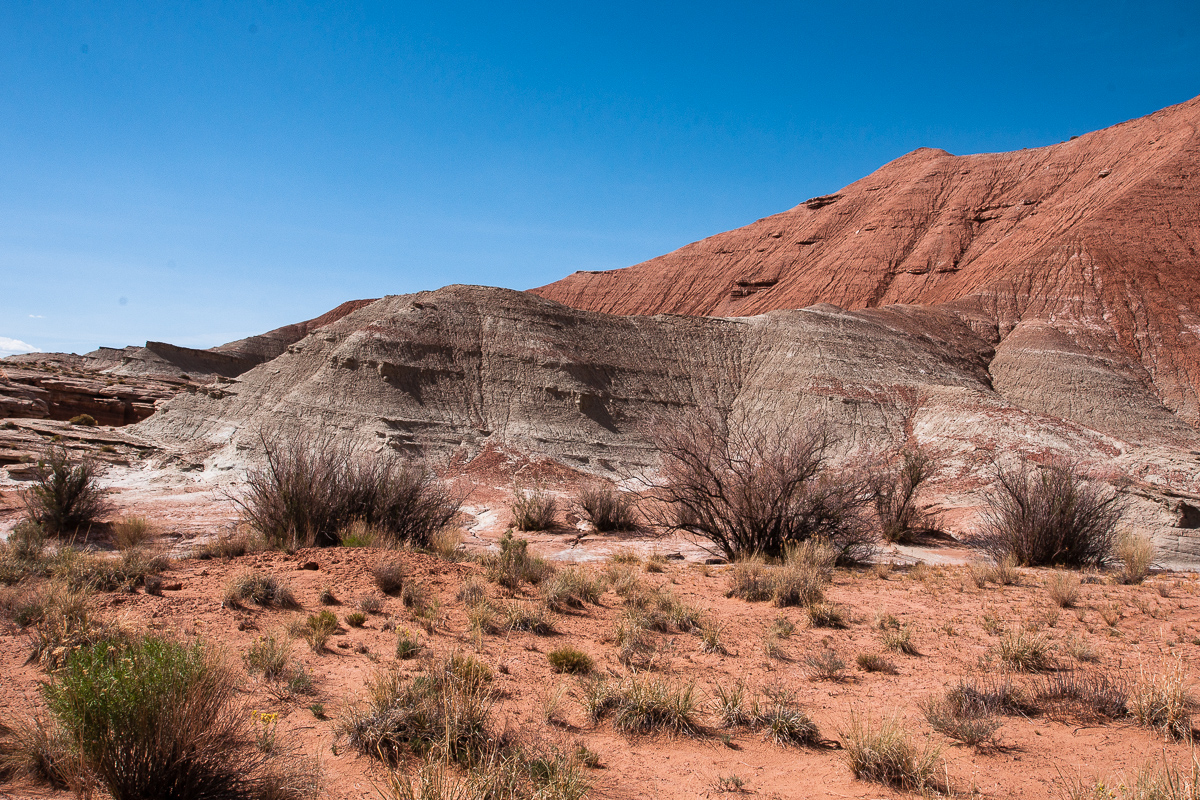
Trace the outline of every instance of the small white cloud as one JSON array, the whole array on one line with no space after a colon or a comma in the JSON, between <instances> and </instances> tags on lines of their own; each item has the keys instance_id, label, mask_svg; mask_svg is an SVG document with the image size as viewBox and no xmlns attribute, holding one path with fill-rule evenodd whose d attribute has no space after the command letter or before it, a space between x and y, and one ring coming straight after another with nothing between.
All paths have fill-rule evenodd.
<instances>
[{"instance_id":1,"label":"small white cloud","mask_svg":"<svg viewBox=\"0 0 1200 800\"><path fill-rule=\"evenodd\" d=\"M45 317L42 315L28 314L29 318L38 319L42 319Z\"/></svg>"},{"instance_id":2,"label":"small white cloud","mask_svg":"<svg viewBox=\"0 0 1200 800\"><path fill-rule=\"evenodd\" d=\"M37 348L22 341L6 337L0 336L0 358L11 355L35 352L42 352Z\"/></svg>"}]
</instances>

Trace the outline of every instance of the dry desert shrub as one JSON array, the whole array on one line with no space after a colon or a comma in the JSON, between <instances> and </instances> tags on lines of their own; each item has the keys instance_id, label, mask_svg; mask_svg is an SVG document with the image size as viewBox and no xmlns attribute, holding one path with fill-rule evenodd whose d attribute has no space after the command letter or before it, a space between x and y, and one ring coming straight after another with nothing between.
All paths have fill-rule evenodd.
<instances>
[{"instance_id":1,"label":"dry desert shrub","mask_svg":"<svg viewBox=\"0 0 1200 800\"><path fill-rule=\"evenodd\" d=\"M860 669L866 672L877 672L887 674L897 674L897 670L894 664L881 655L872 653L863 653L856 656L856 663Z\"/></svg>"},{"instance_id":2,"label":"dry desert shrub","mask_svg":"<svg viewBox=\"0 0 1200 800\"><path fill-rule=\"evenodd\" d=\"M335 732L361 753L394 764L410 754L432 754L438 758L465 764L478 763L487 755L493 738L489 717L492 701L492 670L472 657L457 653L430 664L427 671L411 677L393 669L382 670L368 680L366 697L347 707L335 726Z\"/></svg>"},{"instance_id":3,"label":"dry desert shrub","mask_svg":"<svg viewBox=\"0 0 1200 800\"><path fill-rule=\"evenodd\" d=\"M895 628L889 627L881 630L881 641L885 649L908 655L919 656L920 652L912 641L912 627L906 624Z\"/></svg>"},{"instance_id":4,"label":"dry desert shrub","mask_svg":"<svg viewBox=\"0 0 1200 800\"><path fill-rule=\"evenodd\" d=\"M821 602L824 598L823 591L828 579L820 567L795 561L782 565L770 565L757 556L736 563L729 574L729 587L726 595L753 602L771 599L776 607L810 606Z\"/></svg>"},{"instance_id":5,"label":"dry desert shrub","mask_svg":"<svg viewBox=\"0 0 1200 800\"><path fill-rule=\"evenodd\" d=\"M248 600L263 607L295 608L299 605L295 598L294 593L288 583L277 576L251 572L244 572L232 578L225 588L223 602L230 607L240 607L242 601Z\"/></svg>"},{"instance_id":6,"label":"dry desert shrub","mask_svg":"<svg viewBox=\"0 0 1200 800\"><path fill-rule=\"evenodd\" d=\"M628 493L618 491L608 486L595 485L583 489L577 497L577 502L586 517L597 532L627 531L636 529L636 502L634 496Z\"/></svg>"},{"instance_id":7,"label":"dry desert shrub","mask_svg":"<svg viewBox=\"0 0 1200 800\"><path fill-rule=\"evenodd\" d=\"M810 625L815 628L827 628L844 629L848 627L847 615L841 607L835 604L822 602L809 605L807 609Z\"/></svg>"},{"instance_id":8,"label":"dry desert shrub","mask_svg":"<svg viewBox=\"0 0 1200 800\"><path fill-rule=\"evenodd\" d=\"M260 434L267 464L249 471L243 493L231 496L246 522L264 535L274 546L292 549L303 546L339 544L338 536L357 520L382 533L388 545L401 543L428 549L433 537L453 521L464 498L450 490L422 465L391 455L368 454L324 431L312 437L280 432L272 435Z\"/></svg>"},{"instance_id":9,"label":"dry desert shrub","mask_svg":"<svg viewBox=\"0 0 1200 800\"><path fill-rule=\"evenodd\" d=\"M1002 722L994 713L981 704L969 702L961 691L953 689L940 696L930 696L918 704L926 720L933 729L952 739L968 746L979 747L991 743Z\"/></svg>"},{"instance_id":10,"label":"dry desert shrub","mask_svg":"<svg viewBox=\"0 0 1200 800\"><path fill-rule=\"evenodd\" d=\"M843 756L855 777L911 791L922 792L936 788L934 778L941 750L928 741L923 745L916 745L907 733L904 723L897 717L886 718L874 724L857 712L853 712L847 729L841 732L843 747Z\"/></svg>"},{"instance_id":11,"label":"dry desert shrub","mask_svg":"<svg viewBox=\"0 0 1200 800\"><path fill-rule=\"evenodd\" d=\"M622 732L639 734L662 733L693 736L701 734L702 728L697 719L697 700L694 684L678 684L667 678L640 678L633 676L614 686L607 687L602 697L595 697L585 705L596 720L612 715L614 729Z\"/></svg>"},{"instance_id":12,"label":"dry desert shrub","mask_svg":"<svg viewBox=\"0 0 1200 800\"><path fill-rule=\"evenodd\" d=\"M996 466L996 486L988 496L982 525L972 542L998 562L1008 557L1020 566L1102 566L1112 560L1118 541L1118 526L1127 505L1125 497L1117 493L1107 492L1088 482L1074 465L1054 464L1040 468L1023 459L1015 468Z\"/></svg>"},{"instance_id":13,"label":"dry desert shrub","mask_svg":"<svg viewBox=\"0 0 1200 800\"><path fill-rule=\"evenodd\" d=\"M1120 565L1117 578L1120 583L1127 584L1140 584L1145 580L1152 566L1156 553L1156 549L1150 539L1146 536L1129 532L1120 537L1116 550L1117 559Z\"/></svg>"},{"instance_id":14,"label":"dry desert shrub","mask_svg":"<svg viewBox=\"0 0 1200 800\"><path fill-rule=\"evenodd\" d=\"M542 751L531 748L497 746L490 749L479 759L466 767L457 770L432 754L425 757L414 771L402 774L397 771L389 774L386 788L379 793L388 800L583 800L592 788L584 770L590 764L579 752L563 753L553 749Z\"/></svg>"},{"instance_id":15,"label":"dry desert shrub","mask_svg":"<svg viewBox=\"0 0 1200 800\"><path fill-rule=\"evenodd\" d=\"M530 490L514 488L511 509L513 525L517 530L524 532L552 530L556 524L557 502L555 497L540 487Z\"/></svg>"},{"instance_id":16,"label":"dry desert shrub","mask_svg":"<svg viewBox=\"0 0 1200 800\"><path fill-rule=\"evenodd\" d=\"M919 449L908 449L903 452L900 463L890 469L882 471L872 482L875 508L879 518L881 534L885 541L892 543L909 543L921 535L938 529L936 516L918 506L916 502L916 496L920 488L936 471L936 465L931 457Z\"/></svg>"},{"instance_id":17,"label":"dry desert shrub","mask_svg":"<svg viewBox=\"0 0 1200 800\"><path fill-rule=\"evenodd\" d=\"M835 437L827 424L788 427L774 421L743 416L725 418L711 413L690 416L678 424L658 423L654 429L654 442L663 460L658 480L650 486L650 494L657 502L656 524L694 537L715 554L734 560L758 554L773 558L783 558L787 546L819 537L835 547L842 562L865 560L874 550L874 536L864 516L873 494L864 475L829 469L827 456Z\"/></svg>"},{"instance_id":18,"label":"dry desert shrub","mask_svg":"<svg viewBox=\"0 0 1200 800\"><path fill-rule=\"evenodd\" d=\"M109 508L104 493L97 481L102 467L100 463L86 456L76 460L64 446L51 444L37 461L32 482L20 495L28 516L46 535L58 537L87 532Z\"/></svg>"},{"instance_id":19,"label":"dry desert shrub","mask_svg":"<svg viewBox=\"0 0 1200 800\"><path fill-rule=\"evenodd\" d=\"M375 584L384 594L394 594L404 588L407 572L401 559L393 557L377 561L371 568L372 577Z\"/></svg>"},{"instance_id":20,"label":"dry desert shrub","mask_svg":"<svg viewBox=\"0 0 1200 800\"><path fill-rule=\"evenodd\" d=\"M553 612L544 605L513 601L506 604L502 609L503 625L506 630L528 632L544 636L555 633L556 618Z\"/></svg>"},{"instance_id":21,"label":"dry desert shrub","mask_svg":"<svg viewBox=\"0 0 1200 800\"><path fill-rule=\"evenodd\" d=\"M228 529L218 533L192 550L190 557L201 560L218 559L230 559L267 549L268 544L262 536L248 526L240 526L235 529Z\"/></svg>"},{"instance_id":22,"label":"dry desert shrub","mask_svg":"<svg viewBox=\"0 0 1200 800\"><path fill-rule=\"evenodd\" d=\"M323 610L316 614L309 615L305 621L302 636L309 645L312 651L316 653L323 653L328 640L338 629L337 617L330 610Z\"/></svg>"},{"instance_id":23,"label":"dry desert shrub","mask_svg":"<svg viewBox=\"0 0 1200 800\"><path fill-rule=\"evenodd\" d=\"M253 673L258 673L268 680L279 680L286 674L290 658L290 643L288 639L271 634L268 634L257 639L246 652L244 659L248 670Z\"/></svg>"},{"instance_id":24,"label":"dry desert shrub","mask_svg":"<svg viewBox=\"0 0 1200 800\"><path fill-rule=\"evenodd\" d=\"M806 670L808 677L812 680L818 680L839 682L846 679L845 671L846 665L833 649L825 648L816 653L812 653L805 657Z\"/></svg>"}]
</instances>

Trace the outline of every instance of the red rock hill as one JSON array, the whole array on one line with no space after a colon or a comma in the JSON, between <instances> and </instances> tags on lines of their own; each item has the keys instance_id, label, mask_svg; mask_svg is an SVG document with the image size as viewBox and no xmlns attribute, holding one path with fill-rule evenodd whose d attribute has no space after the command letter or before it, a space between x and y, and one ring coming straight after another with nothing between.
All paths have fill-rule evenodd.
<instances>
[{"instance_id":1,"label":"red rock hill","mask_svg":"<svg viewBox=\"0 0 1200 800\"><path fill-rule=\"evenodd\" d=\"M960 156L925 148L907 154L836 193L808 200L792 209L626 269L576 273L532 292L577 308L616 314L750 315L825 302L852 309L894 304L939 305L958 314L997 346L997 360L1009 359L1016 375L1033 359L1068 360L1116 372L1158 397L1166 407L1194 426L1200 421L1200 136L1200 97L1148 116L1048 147L1007 153ZM1055 412L1053 399L1034 398L1033 405ZM1034 395L1049 389L1034 382L1023 390Z\"/></svg>"}]
</instances>

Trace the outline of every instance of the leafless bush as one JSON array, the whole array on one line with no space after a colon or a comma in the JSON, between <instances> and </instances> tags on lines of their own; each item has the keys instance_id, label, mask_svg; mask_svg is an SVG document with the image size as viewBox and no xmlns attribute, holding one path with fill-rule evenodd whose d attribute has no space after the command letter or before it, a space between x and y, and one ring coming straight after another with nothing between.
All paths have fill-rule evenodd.
<instances>
[{"instance_id":1,"label":"leafless bush","mask_svg":"<svg viewBox=\"0 0 1200 800\"><path fill-rule=\"evenodd\" d=\"M266 455L266 464L249 472L244 493L231 497L246 520L277 546L337 545L339 532L359 520L386 534L391 542L428 548L436 534L452 522L464 498L454 494L423 466L390 455L369 456L325 433L313 439L263 434L260 439Z\"/></svg>"},{"instance_id":2,"label":"leafless bush","mask_svg":"<svg viewBox=\"0 0 1200 800\"><path fill-rule=\"evenodd\" d=\"M686 533L707 544L709 550L731 559L757 554L779 559L789 545L820 537L837 548L841 561L864 560L873 550L874 537L863 516L873 497L867 480L857 473L830 470L827 461L834 437L828 425L818 423L789 428L769 422L704 414L677 425L659 424L654 431L654 441L663 461L660 476L650 492L659 503L656 523L665 528Z\"/></svg>"},{"instance_id":3,"label":"leafless bush","mask_svg":"<svg viewBox=\"0 0 1200 800\"><path fill-rule=\"evenodd\" d=\"M634 530L637 526L635 515L635 503L632 495L614 490L610 486L589 486L582 490L577 498L577 502L597 532Z\"/></svg>"},{"instance_id":4,"label":"leafless bush","mask_svg":"<svg viewBox=\"0 0 1200 800\"><path fill-rule=\"evenodd\" d=\"M1084 671L1064 671L1045 676L1034 686L1035 700L1040 704L1054 706L1085 720L1119 719L1127 715L1129 695L1132 688L1132 682L1120 675L1114 676L1096 669Z\"/></svg>"},{"instance_id":5,"label":"leafless bush","mask_svg":"<svg viewBox=\"0 0 1200 800\"><path fill-rule=\"evenodd\" d=\"M892 468L884 471L873 481L875 508L879 516L881 535L886 541L894 543L907 543L920 535L937 529L936 517L917 505L916 496L921 485L934 473L936 466L932 458L919 449L910 449L903 452L901 462Z\"/></svg>"},{"instance_id":6,"label":"leafless bush","mask_svg":"<svg viewBox=\"0 0 1200 800\"><path fill-rule=\"evenodd\" d=\"M47 535L62 536L89 529L109 509L102 490L96 482L102 465L88 457L76 460L63 445L50 445L36 464L33 482L22 494L22 499L30 519L39 525Z\"/></svg>"},{"instance_id":7,"label":"leafless bush","mask_svg":"<svg viewBox=\"0 0 1200 800\"><path fill-rule=\"evenodd\" d=\"M1023 460L1016 468L996 467L997 484L988 498L982 526L972 543L998 561L1011 557L1020 566L1064 565L1069 566L1101 566L1112 560L1118 540L1117 528L1128 502L1122 495L1105 491L1086 481L1074 465L1059 463L1039 469Z\"/></svg>"}]
</instances>

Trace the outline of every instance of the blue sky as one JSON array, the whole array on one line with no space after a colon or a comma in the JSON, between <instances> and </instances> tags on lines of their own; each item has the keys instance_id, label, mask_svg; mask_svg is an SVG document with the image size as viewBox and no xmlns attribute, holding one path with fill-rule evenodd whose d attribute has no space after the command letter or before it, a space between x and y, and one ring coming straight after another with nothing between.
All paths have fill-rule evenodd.
<instances>
[{"instance_id":1,"label":"blue sky","mask_svg":"<svg viewBox=\"0 0 1200 800\"><path fill-rule=\"evenodd\" d=\"M966 153L1040 146L1145 114L1200 94L1200 3L809 3L547 4L64 3L8 1L0 5L0 353L15 340L43 350L78 351L158 340L203 348L317 315L345 300L470 283L528 289L580 269L624 267L835 190L920 145Z\"/></svg>"}]
</instances>

